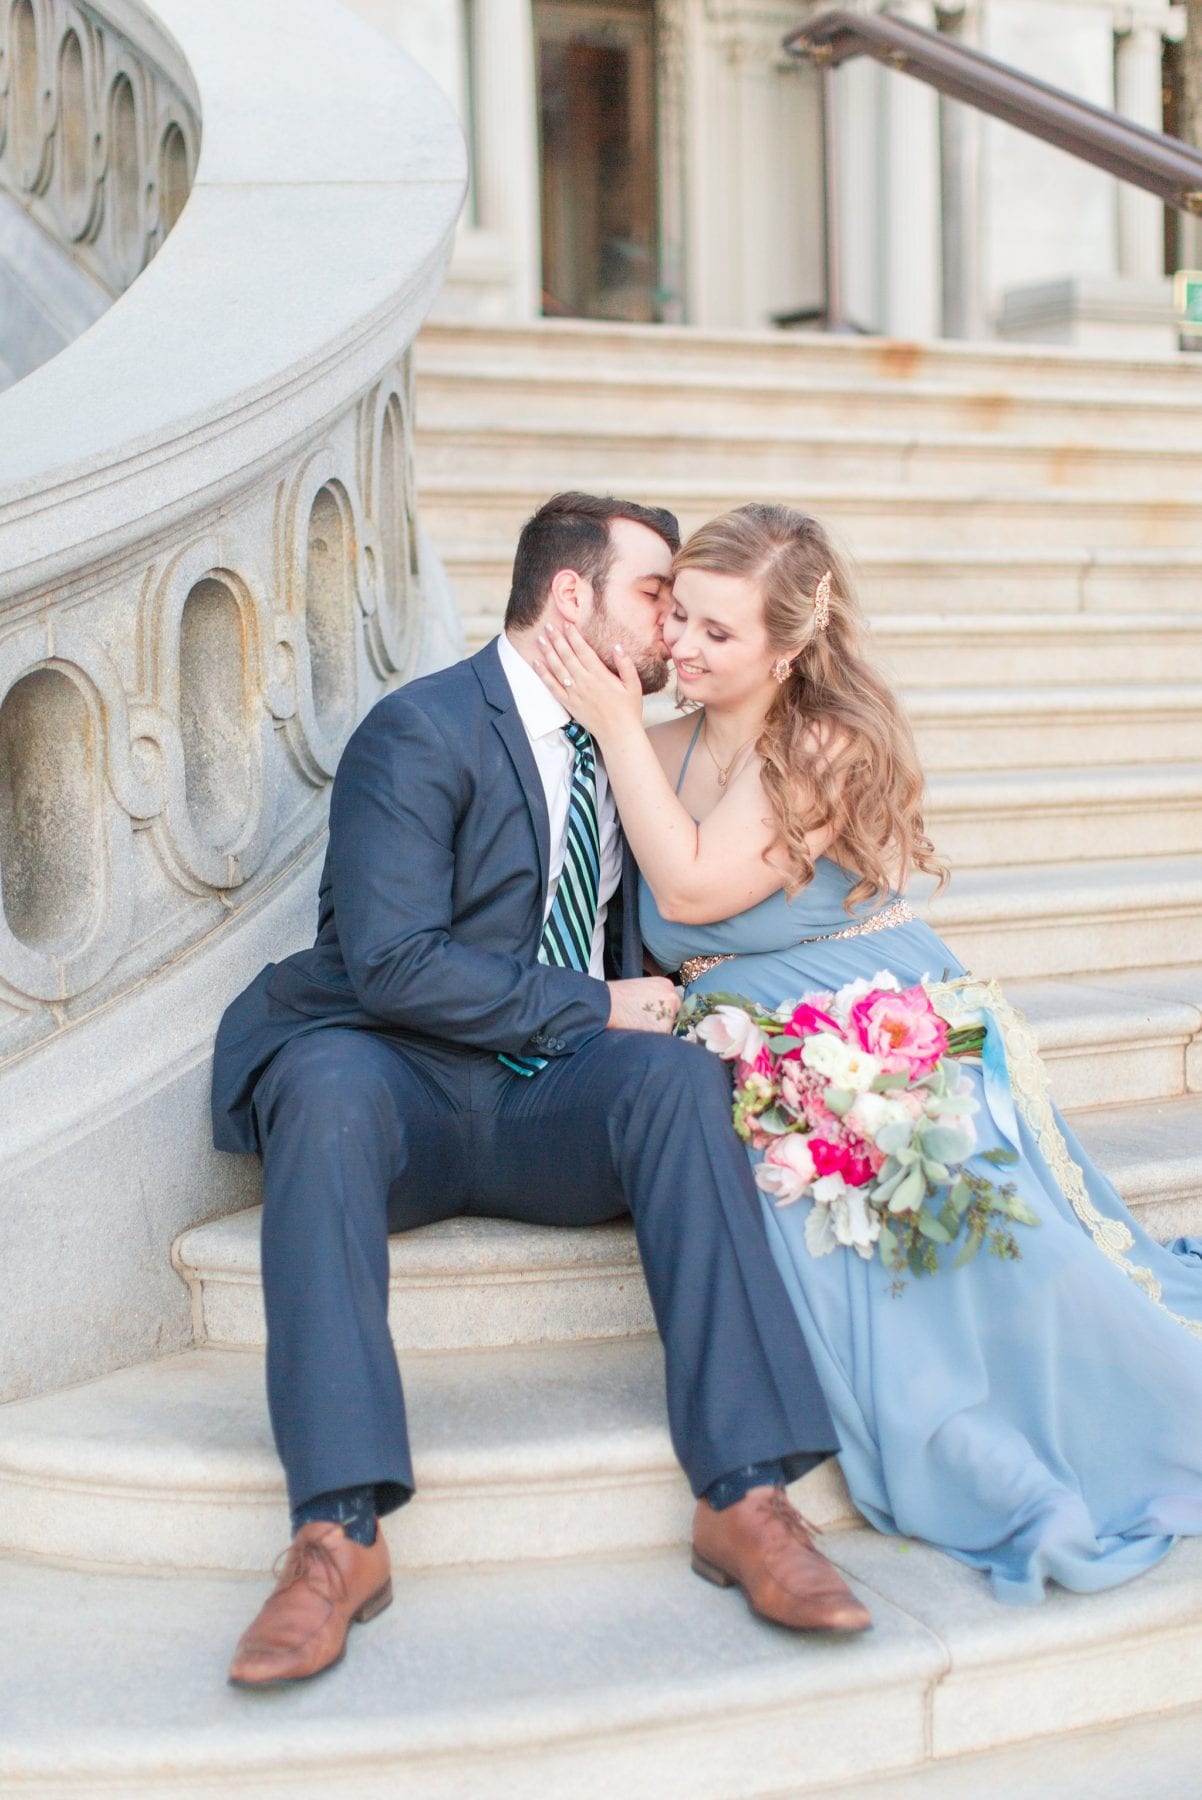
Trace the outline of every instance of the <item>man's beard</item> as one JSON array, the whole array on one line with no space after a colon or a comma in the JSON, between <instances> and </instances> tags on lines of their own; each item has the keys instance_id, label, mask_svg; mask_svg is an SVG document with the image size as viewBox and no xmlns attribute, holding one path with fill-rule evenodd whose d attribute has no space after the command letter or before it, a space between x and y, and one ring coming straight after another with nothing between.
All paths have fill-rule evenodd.
<instances>
[{"instance_id":1,"label":"man's beard","mask_svg":"<svg viewBox=\"0 0 1202 1800\"><path fill-rule=\"evenodd\" d=\"M617 629L601 594L596 594L593 609L583 633L586 640L609 669L616 673L612 652L615 642L621 644L634 666L644 695L659 693L666 686L671 664L666 654L662 658L649 650L637 651L631 646L623 633Z\"/></svg>"}]
</instances>

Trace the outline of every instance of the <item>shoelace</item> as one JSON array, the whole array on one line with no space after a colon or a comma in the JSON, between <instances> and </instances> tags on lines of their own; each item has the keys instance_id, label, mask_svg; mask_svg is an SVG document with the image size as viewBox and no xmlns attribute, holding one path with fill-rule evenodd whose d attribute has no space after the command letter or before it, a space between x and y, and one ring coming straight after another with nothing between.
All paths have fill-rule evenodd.
<instances>
[{"instance_id":1,"label":"shoelace","mask_svg":"<svg viewBox=\"0 0 1202 1800\"><path fill-rule=\"evenodd\" d=\"M813 1538L820 1534L820 1530L803 1517L789 1501L783 1488L774 1488L765 1503L769 1512L786 1530L790 1535L798 1539L808 1548L814 1548Z\"/></svg>"},{"instance_id":2,"label":"shoelace","mask_svg":"<svg viewBox=\"0 0 1202 1800\"><path fill-rule=\"evenodd\" d=\"M289 1587L304 1579L317 1595L331 1605L342 1603L347 1597L346 1581L330 1550L319 1540L310 1539L300 1544L293 1544L278 1558L273 1570L279 1588ZM319 1575L324 1576L324 1583L314 1578Z\"/></svg>"}]
</instances>

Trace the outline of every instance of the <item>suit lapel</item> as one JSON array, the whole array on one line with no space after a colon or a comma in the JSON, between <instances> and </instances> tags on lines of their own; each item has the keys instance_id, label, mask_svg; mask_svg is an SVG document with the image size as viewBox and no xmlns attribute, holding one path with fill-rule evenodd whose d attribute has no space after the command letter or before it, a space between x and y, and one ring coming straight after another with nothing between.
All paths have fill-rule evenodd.
<instances>
[{"instance_id":1,"label":"suit lapel","mask_svg":"<svg viewBox=\"0 0 1202 1800\"><path fill-rule=\"evenodd\" d=\"M550 829L543 786L528 737L498 655L494 640L472 658L472 663L492 712L492 723L507 752L529 813L537 846L541 889L545 895L549 885L550 849Z\"/></svg>"}]
</instances>

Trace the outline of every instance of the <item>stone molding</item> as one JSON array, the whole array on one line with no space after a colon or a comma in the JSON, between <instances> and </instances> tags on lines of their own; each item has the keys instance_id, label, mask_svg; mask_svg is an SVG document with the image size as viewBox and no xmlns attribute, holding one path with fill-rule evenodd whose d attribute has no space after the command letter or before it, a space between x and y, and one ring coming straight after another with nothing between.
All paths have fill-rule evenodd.
<instances>
[{"instance_id":1,"label":"stone molding","mask_svg":"<svg viewBox=\"0 0 1202 1800\"><path fill-rule=\"evenodd\" d=\"M412 453L413 381L408 345L441 277L463 184L463 150L448 109L413 64L319 0L306 0L307 30L280 5L279 42L292 41L296 133L309 135L321 47L358 40L362 78L377 94L382 71L404 87L406 124L380 141L378 98L356 143L342 98L324 124L351 176L344 219L328 203L339 162L294 181L296 144L278 129L272 146L253 132L240 170L238 118L222 119L220 83L205 103L205 141L223 166L211 182L202 160L172 266L152 267L86 336L0 398L0 475L15 476L25 451L31 477L0 494L0 1062L70 1025L205 937L324 827L324 792L350 729L376 696L415 667L423 601ZM272 290L272 253L307 259L311 229L377 272L357 293L340 280L331 316L327 283L312 277L313 317L290 304L283 332L270 321L196 359L222 295L208 287L206 260ZM154 432L138 395L122 442L122 396L107 396L108 439L85 462L48 467L52 441L62 454L78 436L73 420L136 363L164 378ZM251 53L263 34L235 7L176 0L160 9L186 46L190 27L208 50ZM293 213L275 233L258 230L267 207ZM382 152L381 180L371 179L374 148Z\"/></svg>"},{"instance_id":2,"label":"stone molding","mask_svg":"<svg viewBox=\"0 0 1202 1800\"><path fill-rule=\"evenodd\" d=\"M443 278L465 185L464 142L449 106L416 64L331 0L157 0L154 17L126 0L85 8L41 0L0 0L4 31L25 3L35 19L107 21L132 82L132 44L161 73L163 92L187 97L195 174L167 246L79 338L0 395L0 1114L1 1260L17 1273L0 1359L0 1397L72 1379L185 1342L189 1314L166 1250L181 1227L253 1197L253 1171L208 1149L204 1099L213 1031L225 1003L260 965L310 934L331 777L352 726L386 689L456 653L454 610L438 561L419 529L413 469L413 340ZM55 135L47 113L45 166L25 168L64 247L83 216L55 212Z\"/></svg>"},{"instance_id":3,"label":"stone molding","mask_svg":"<svg viewBox=\"0 0 1202 1800\"><path fill-rule=\"evenodd\" d=\"M181 212L198 163L200 128L195 91L182 58L150 16L127 0L98 5L92 0L4 0L0 7L0 185L113 297L124 291L154 256Z\"/></svg>"}]
</instances>

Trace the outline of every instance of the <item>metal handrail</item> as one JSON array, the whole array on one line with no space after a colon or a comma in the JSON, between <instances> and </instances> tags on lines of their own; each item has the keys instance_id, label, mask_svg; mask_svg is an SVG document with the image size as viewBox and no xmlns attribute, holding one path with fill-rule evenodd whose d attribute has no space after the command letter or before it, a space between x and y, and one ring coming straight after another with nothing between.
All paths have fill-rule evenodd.
<instances>
[{"instance_id":1,"label":"metal handrail","mask_svg":"<svg viewBox=\"0 0 1202 1800\"><path fill-rule=\"evenodd\" d=\"M1152 194L1184 212L1202 216L1202 152L1176 139L1133 123L939 33L892 14L867 14L829 7L784 39L785 51L820 68L822 79L827 285L826 321L831 329L848 329L842 315L839 227L835 68L863 54L921 81L945 95L999 119Z\"/></svg>"}]
</instances>

